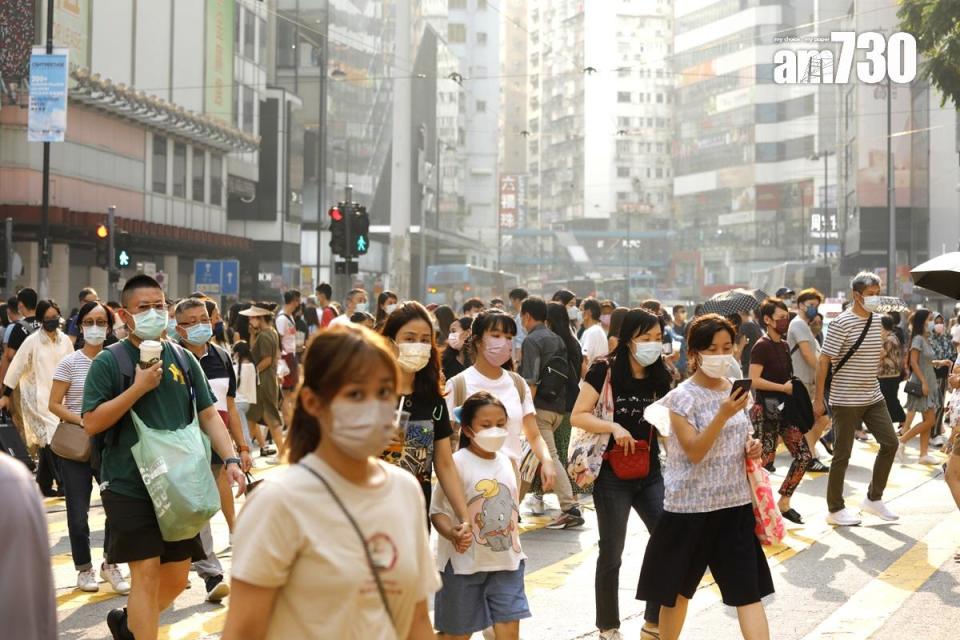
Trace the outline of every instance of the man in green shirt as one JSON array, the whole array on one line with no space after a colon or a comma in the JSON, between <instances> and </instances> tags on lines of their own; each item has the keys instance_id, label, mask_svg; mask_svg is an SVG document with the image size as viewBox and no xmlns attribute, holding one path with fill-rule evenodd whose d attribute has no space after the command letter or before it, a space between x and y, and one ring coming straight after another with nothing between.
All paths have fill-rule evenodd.
<instances>
[{"instance_id":1,"label":"man in green shirt","mask_svg":"<svg viewBox=\"0 0 960 640\"><path fill-rule=\"evenodd\" d=\"M83 417L85 430L92 436L106 431L101 463L101 496L111 537L107 555L110 562L129 563L132 581L127 610L115 609L108 614L107 621L114 639L156 640L160 615L186 587L190 562L205 557L199 537L171 543L163 540L153 506L131 452L138 438L131 416L132 409L149 428L174 430L186 427L193 421L194 404L200 427L210 439L213 449L225 460L227 477L238 486L238 496L245 488L245 480L227 431L215 407L213 394L195 356L168 342L163 342L161 361L146 369L135 366L135 374L128 387L120 392L121 369L114 353L106 349L92 362L84 387ZM129 280L123 289L119 316L128 328L129 338L119 344L133 363L139 363L141 341L160 339L167 326L166 302L160 285L150 276L140 275Z\"/></svg>"}]
</instances>

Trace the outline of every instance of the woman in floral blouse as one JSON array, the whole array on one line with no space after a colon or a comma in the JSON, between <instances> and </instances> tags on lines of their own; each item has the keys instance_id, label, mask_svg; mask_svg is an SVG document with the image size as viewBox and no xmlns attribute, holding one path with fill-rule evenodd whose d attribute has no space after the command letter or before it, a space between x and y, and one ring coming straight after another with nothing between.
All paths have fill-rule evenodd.
<instances>
[{"instance_id":1,"label":"woman in floral blouse","mask_svg":"<svg viewBox=\"0 0 960 640\"><path fill-rule=\"evenodd\" d=\"M877 375L882 393L893 423L898 425L898 430L906 418L898 396L902 373L903 352L900 342L894 331L894 323L891 317L885 315L881 317L883 342L882 347L882 354Z\"/></svg>"}]
</instances>

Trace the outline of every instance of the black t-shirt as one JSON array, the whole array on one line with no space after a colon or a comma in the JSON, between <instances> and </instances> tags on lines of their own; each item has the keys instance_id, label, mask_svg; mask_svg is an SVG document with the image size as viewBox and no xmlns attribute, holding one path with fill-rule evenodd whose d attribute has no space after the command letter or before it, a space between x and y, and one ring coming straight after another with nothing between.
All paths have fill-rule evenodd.
<instances>
[{"instance_id":1,"label":"black t-shirt","mask_svg":"<svg viewBox=\"0 0 960 640\"><path fill-rule=\"evenodd\" d=\"M208 380L229 378L227 397L236 397L237 382L235 372L232 366L225 366L224 359L214 351L220 348L208 343L206 354L199 361L202 369ZM230 362L229 356L226 356L226 363Z\"/></svg>"},{"instance_id":2,"label":"black t-shirt","mask_svg":"<svg viewBox=\"0 0 960 640\"><path fill-rule=\"evenodd\" d=\"M654 428L642 417L646 408L658 399L653 381L648 378L630 378L628 382L620 387L613 385L614 413L615 422L630 432L634 439L645 441L650 440L650 472L659 471L660 467L658 442ZM599 393L601 393L607 372L608 362L600 358L591 365L584 379ZM610 446L615 444L611 435Z\"/></svg>"},{"instance_id":3,"label":"black t-shirt","mask_svg":"<svg viewBox=\"0 0 960 640\"><path fill-rule=\"evenodd\" d=\"M439 440L451 437L453 433L446 404L443 398L438 394L432 398L426 398L415 393L404 397L403 410L411 413L406 433L405 442L402 450L398 447L389 447L382 458L409 471L419 480L429 507L431 495L431 484L435 443Z\"/></svg>"},{"instance_id":4,"label":"black t-shirt","mask_svg":"<svg viewBox=\"0 0 960 640\"><path fill-rule=\"evenodd\" d=\"M34 325L36 324L36 316L29 316L20 321L17 322L11 332L11 334L6 346L14 350L14 351L18 350L29 334L27 332L24 328L23 324Z\"/></svg>"},{"instance_id":5,"label":"black t-shirt","mask_svg":"<svg viewBox=\"0 0 960 640\"><path fill-rule=\"evenodd\" d=\"M469 365L461 363L457 358L461 352L448 346L444 351L442 355L441 362L444 376L446 380L450 380L457 375L467 369Z\"/></svg>"},{"instance_id":6,"label":"black t-shirt","mask_svg":"<svg viewBox=\"0 0 960 640\"><path fill-rule=\"evenodd\" d=\"M744 372L748 371L752 350L757 341L763 334L759 326L754 321L744 321L740 328L740 334L746 336L747 340L743 347L741 355L741 366Z\"/></svg>"}]
</instances>

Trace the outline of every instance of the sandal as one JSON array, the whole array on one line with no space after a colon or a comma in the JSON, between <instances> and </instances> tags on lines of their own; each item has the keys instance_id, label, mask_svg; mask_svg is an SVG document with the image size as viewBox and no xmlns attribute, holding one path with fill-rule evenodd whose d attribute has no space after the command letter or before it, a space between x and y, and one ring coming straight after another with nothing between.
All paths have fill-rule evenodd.
<instances>
[{"instance_id":1,"label":"sandal","mask_svg":"<svg viewBox=\"0 0 960 640\"><path fill-rule=\"evenodd\" d=\"M781 515L786 519L796 524L804 524L802 517L795 509L791 508L786 511L781 512Z\"/></svg>"},{"instance_id":2,"label":"sandal","mask_svg":"<svg viewBox=\"0 0 960 640\"><path fill-rule=\"evenodd\" d=\"M660 635L658 627L649 627L645 624L641 630L641 640L660 640Z\"/></svg>"}]
</instances>

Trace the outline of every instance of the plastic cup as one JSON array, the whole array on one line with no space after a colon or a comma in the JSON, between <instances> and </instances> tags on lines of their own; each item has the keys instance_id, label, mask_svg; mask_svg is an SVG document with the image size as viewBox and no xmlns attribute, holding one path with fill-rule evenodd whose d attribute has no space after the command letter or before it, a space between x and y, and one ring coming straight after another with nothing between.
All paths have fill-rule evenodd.
<instances>
[{"instance_id":1,"label":"plastic cup","mask_svg":"<svg viewBox=\"0 0 960 640\"><path fill-rule=\"evenodd\" d=\"M140 346L140 366L145 369L150 367L161 360L162 346L159 341L149 340L144 340Z\"/></svg>"}]
</instances>

